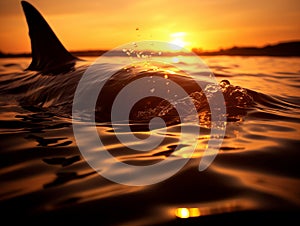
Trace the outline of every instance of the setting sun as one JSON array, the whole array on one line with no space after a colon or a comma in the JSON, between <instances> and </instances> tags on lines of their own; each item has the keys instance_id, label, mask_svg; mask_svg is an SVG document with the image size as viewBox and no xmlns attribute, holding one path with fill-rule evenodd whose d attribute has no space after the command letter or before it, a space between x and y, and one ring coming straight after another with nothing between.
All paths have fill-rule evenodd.
<instances>
[{"instance_id":1,"label":"setting sun","mask_svg":"<svg viewBox=\"0 0 300 226\"><path fill-rule=\"evenodd\" d=\"M185 38L187 34L186 32L178 32L170 34L170 43L175 45L179 47L178 48L174 47L172 48L175 50L179 50L183 48L189 48L187 47L191 44L189 42L185 41Z\"/></svg>"},{"instance_id":2,"label":"setting sun","mask_svg":"<svg viewBox=\"0 0 300 226\"><path fill-rule=\"evenodd\" d=\"M30 0L43 15L68 50L109 50L126 43L142 40L155 40L168 42L189 50L196 48L207 50L217 50L221 48L230 48L234 46L261 46L287 40L296 40L300 39L300 33L298 20L299 16L299 3L294 0L278 0L273 4L256 0L237 3L233 0L227 1L206 1L190 0L186 2L175 1L173 5L168 0L146 1L129 0L125 2L120 0L108 1L91 0L61 1L58 5L51 1ZM19 0L0 1L0 21L1 25L0 42L0 51L6 53L30 52L30 42L27 36L28 32ZM164 9L163 13L156 9Z\"/></svg>"}]
</instances>

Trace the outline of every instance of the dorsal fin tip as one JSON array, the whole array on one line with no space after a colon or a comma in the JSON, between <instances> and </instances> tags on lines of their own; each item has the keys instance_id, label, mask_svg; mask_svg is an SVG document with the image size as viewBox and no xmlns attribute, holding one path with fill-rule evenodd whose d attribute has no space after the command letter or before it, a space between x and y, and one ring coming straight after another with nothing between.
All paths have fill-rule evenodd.
<instances>
[{"instance_id":1,"label":"dorsal fin tip","mask_svg":"<svg viewBox=\"0 0 300 226\"><path fill-rule=\"evenodd\" d=\"M72 69L74 67L75 63L79 59L66 50L44 18L36 8L26 1L21 1L21 3L26 19L28 26L31 43L31 47L32 61L27 70L39 71L45 73L49 73L56 74L65 72Z\"/></svg>"}]
</instances>

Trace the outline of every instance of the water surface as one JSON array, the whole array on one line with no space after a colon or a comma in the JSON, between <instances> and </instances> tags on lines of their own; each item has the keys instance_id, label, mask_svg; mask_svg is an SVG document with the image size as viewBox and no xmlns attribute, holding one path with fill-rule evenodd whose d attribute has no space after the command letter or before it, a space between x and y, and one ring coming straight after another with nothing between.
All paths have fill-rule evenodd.
<instances>
[{"instance_id":1,"label":"water surface","mask_svg":"<svg viewBox=\"0 0 300 226\"><path fill-rule=\"evenodd\" d=\"M209 119L203 116L197 149L187 165L171 178L157 184L146 186L128 186L115 183L103 178L88 165L78 149L73 133L70 109L76 84L86 67L79 67L78 73L72 79L64 75L54 76L46 76L24 70L30 62L29 58L9 58L0 60L0 117L1 161L0 176L1 184L0 197L1 215L5 216L10 213L26 222L76 222L80 220L95 222L101 225L143 225L197 223L254 223L258 220L268 222L289 221L299 215L300 199L299 149L300 143L300 58L260 57L238 57L217 56L202 58L214 73L219 82L226 80L230 83L232 89L225 95L229 98L243 97L248 103L228 100L229 104L225 138L217 156L209 168L202 172L198 171L199 162L209 139ZM169 156L176 158L184 158L184 151L175 151L181 124L171 123L164 142L154 150L141 153L127 150L117 141L109 124L100 123L97 128L104 142L115 157L129 164L138 165L151 164L162 160ZM192 63L185 57L170 58L166 60L180 64ZM191 64L189 73L197 75L200 69L196 64ZM134 132L140 138L143 134L138 126ZM122 58L114 57L111 62L120 62ZM70 95L61 96L67 88ZM96 58L85 58L93 63ZM153 110L161 111L158 107Z\"/></svg>"}]
</instances>

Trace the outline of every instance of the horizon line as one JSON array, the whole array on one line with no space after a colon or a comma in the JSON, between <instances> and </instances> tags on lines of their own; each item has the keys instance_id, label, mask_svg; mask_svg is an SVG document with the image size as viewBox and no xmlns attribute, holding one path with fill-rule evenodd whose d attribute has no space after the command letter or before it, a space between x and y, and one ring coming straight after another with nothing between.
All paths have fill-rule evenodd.
<instances>
[{"instance_id":1,"label":"horizon line","mask_svg":"<svg viewBox=\"0 0 300 226\"><path fill-rule=\"evenodd\" d=\"M293 40L277 41L279 42L269 43L260 46L250 45L240 45L242 46L234 45L233 46L224 48L225 47L219 47L218 49L210 50L206 50L200 47L194 47L190 48L190 51L196 53L210 54L224 52L234 49L247 49L252 48L258 50L268 47L276 46L282 44L295 43L299 43L300 45L300 39L291 39ZM114 48L110 49L87 49L69 50L70 53L77 54L81 54L85 55L89 53L101 52L102 54L108 51L114 51ZM0 51L0 55L1 57L8 56L16 56L23 55L30 56L32 51L28 52L24 51L25 52L5 52L1 50ZM176 53L185 52L183 51L176 51ZM165 52L168 53L173 53L171 52ZM184 47L181 49L185 49Z\"/></svg>"}]
</instances>

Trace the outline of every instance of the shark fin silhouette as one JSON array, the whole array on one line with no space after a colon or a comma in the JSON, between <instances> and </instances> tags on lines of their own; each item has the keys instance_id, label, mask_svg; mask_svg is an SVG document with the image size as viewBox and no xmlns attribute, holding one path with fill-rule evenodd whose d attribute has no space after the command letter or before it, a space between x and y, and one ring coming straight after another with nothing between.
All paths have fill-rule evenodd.
<instances>
[{"instance_id":1,"label":"shark fin silhouette","mask_svg":"<svg viewBox=\"0 0 300 226\"><path fill-rule=\"evenodd\" d=\"M25 1L20 1L25 15L29 30L29 34L31 42L31 47L32 61L27 70L38 71L45 73L55 74L64 73L69 71L73 68L75 64L78 59L69 52L65 48L46 21L36 8L29 3Z\"/></svg>"}]
</instances>

